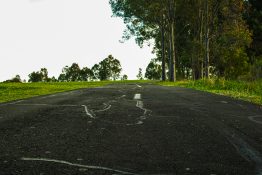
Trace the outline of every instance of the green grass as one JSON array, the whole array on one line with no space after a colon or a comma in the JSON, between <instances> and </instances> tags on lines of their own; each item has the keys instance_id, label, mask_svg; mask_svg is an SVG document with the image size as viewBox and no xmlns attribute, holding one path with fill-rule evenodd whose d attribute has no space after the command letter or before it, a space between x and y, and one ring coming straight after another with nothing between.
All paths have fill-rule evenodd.
<instances>
[{"instance_id":1,"label":"green grass","mask_svg":"<svg viewBox=\"0 0 262 175\"><path fill-rule=\"evenodd\" d=\"M103 86L107 84L110 82L62 82L60 83L0 83L0 102L4 102L22 99L37 96L50 94L67 91L84 88L90 88L94 87Z\"/></svg>"},{"instance_id":2,"label":"green grass","mask_svg":"<svg viewBox=\"0 0 262 175\"><path fill-rule=\"evenodd\" d=\"M151 81L141 80L142 81L134 80L127 80L125 81L110 81L88 82L68 82L46 83L0 83L0 102L5 102L23 99L36 96L44 95L73 90L85 88L90 88L102 86L114 83L146 83Z\"/></svg>"},{"instance_id":3,"label":"green grass","mask_svg":"<svg viewBox=\"0 0 262 175\"><path fill-rule=\"evenodd\" d=\"M243 81L230 81L222 79L211 79L209 80L188 81L179 81L174 83L170 82L159 82L156 84L167 86L177 86L196 89L197 90L205 91L222 95L230 96L234 98L240 99L251 102L253 103L262 105L262 80L255 81L251 82Z\"/></svg>"}]
</instances>

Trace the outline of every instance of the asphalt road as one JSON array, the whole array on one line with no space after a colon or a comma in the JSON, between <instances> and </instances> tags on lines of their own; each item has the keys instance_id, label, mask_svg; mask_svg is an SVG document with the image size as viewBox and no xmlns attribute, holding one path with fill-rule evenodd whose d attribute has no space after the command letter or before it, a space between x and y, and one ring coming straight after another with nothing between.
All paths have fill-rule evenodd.
<instances>
[{"instance_id":1,"label":"asphalt road","mask_svg":"<svg viewBox=\"0 0 262 175\"><path fill-rule=\"evenodd\" d=\"M164 87L147 84L127 84L125 85L110 85L102 88L86 89L33 98L22 101L0 104L0 175L121 175L126 174L153 175L262 175L262 107L245 102L221 96L189 89L173 87Z\"/></svg>"}]
</instances>

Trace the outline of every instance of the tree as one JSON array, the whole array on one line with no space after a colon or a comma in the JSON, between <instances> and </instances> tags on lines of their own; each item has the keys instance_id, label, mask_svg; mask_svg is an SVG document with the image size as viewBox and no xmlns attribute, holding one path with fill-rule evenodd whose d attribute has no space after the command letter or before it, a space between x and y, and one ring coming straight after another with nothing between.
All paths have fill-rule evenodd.
<instances>
[{"instance_id":1,"label":"tree","mask_svg":"<svg viewBox=\"0 0 262 175\"><path fill-rule=\"evenodd\" d=\"M177 76L184 78L190 78L196 80L202 78L209 78L210 73L209 68L212 67L212 75L218 76L222 76L229 79L236 78L249 72L249 67L255 69L253 65L259 59L261 51L261 18L261 4L259 0L251 0L247 1L239 0L197 0L193 1L189 0L130 0L110 0L111 6L114 16L121 17L126 25L126 29L124 33L124 38L128 40L131 36L135 36L136 41L140 46L145 41L154 39L155 43L154 48L158 60L162 62L162 80L165 80L166 64L168 65L169 81L175 81ZM252 41L250 29L253 30L253 43ZM251 42L252 42L251 49L248 49ZM243 18L244 13L245 19Z\"/></svg>"},{"instance_id":2,"label":"tree","mask_svg":"<svg viewBox=\"0 0 262 175\"><path fill-rule=\"evenodd\" d=\"M124 33L124 38L129 40L130 36L135 36L137 43L141 46L145 40L147 41L153 38L154 39L161 35L161 49L162 65L162 80L165 80L166 76L166 72L165 68L166 66L165 51L165 36L167 29L167 23L170 22L173 24L173 19L170 13L174 14L172 10L174 10L171 6L170 0L165 0L161 1L157 0L153 0L149 1L145 0L127 0L123 1L117 0L110 0L111 7L114 15L123 19L128 29ZM172 59L171 63L174 62L174 54L168 59ZM174 50L174 45L171 45ZM173 44L176 42L172 41ZM169 18L170 20L166 20Z\"/></svg>"},{"instance_id":3,"label":"tree","mask_svg":"<svg viewBox=\"0 0 262 175\"><path fill-rule=\"evenodd\" d=\"M85 67L81 69L80 72L80 80L83 81L88 81L92 79L93 72L92 71L92 70L86 67Z\"/></svg>"},{"instance_id":4,"label":"tree","mask_svg":"<svg viewBox=\"0 0 262 175\"><path fill-rule=\"evenodd\" d=\"M46 68L41 68L40 72L39 72L42 77L42 80L40 81L47 82L49 81L48 72Z\"/></svg>"},{"instance_id":5,"label":"tree","mask_svg":"<svg viewBox=\"0 0 262 175\"><path fill-rule=\"evenodd\" d=\"M74 63L68 68L66 76L68 80L69 81L73 82L75 81L79 81L81 80L80 76L80 72L81 70L78 64L76 63Z\"/></svg>"},{"instance_id":6,"label":"tree","mask_svg":"<svg viewBox=\"0 0 262 175\"><path fill-rule=\"evenodd\" d=\"M91 71L92 70L93 77L94 79L98 79L102 81L107 80L117 80L120 76L120 74L122 70L121 66L120 61L116 59L111 55L108 56L108 57L103 60L98 64L96 64L92 67Z\"/></svg>"},{"instance_id":7,"label":"tree","mask_svg":"<svg viewBox=\"0 0 262 175\"><path fill-rule=\"evenodd\" d=\"M128 76L125 74L124 74L121 79L122 80L128 80Z\"/></svg>"},{"instance_id":8,"label":"tree","mask_svg":"<svg viewBox=\"0 0 262 175\"><path fill-rule=\"evenodd\" d=\"M53 77L49 79L49 82L58 82L58 81L53 75Z\"/></svg>"},{"instance_id":9,"label":"tree","mask_svg":"<svg viewBox=\"0 0 262 175\"><path fill-rule=\"evenodd\" d=\"M20 77L20 75L16 75L15 77L9 80L4 81L4 83L21 83L22 81Z\"/></svg>"},{"instance_id":10,"label":"tree","mask_svg":"<svg viewBox=\"0 0 262 175\"><path fill-rule=\"evenodd\" d=\"M42 80L42 75L38 72L32 72L32 73L27 76L29 76L29 80L27 81L32 82L41 82Z\"/></svg>"},{"instance_id":11,"label":"tree","mask_svg":"<svg viewBox=\"0 0 262 175\"><path fill-rule=\"evenodd\" d=\"M158 63L156 59L152 59L148 65L146 69L145 78L152 80L160 80L161 76L161 65L159 64Z\"/></svg>"},{"instance_id":12,"label":"tree","mask_svg":"<svg viewBox=\"0 0 262 175\"><path fill-rule=\"evenodd\" d=\"M48 78L48 72L46 68L41 68L40 71L34 72L33 72L27 76L29 76L29 82L47 82L51 79Z\"/></svg>"},{"instance_id":13,"label":"tree","mask_svg":"<svg viewBox=\"0 0 262 175\"><path fill-rule=\"evenodd\" d=\"M69 68L69 66L65 66L62 70L62 72L59 76L58 80L62 82L67 81L65 82L70 82L81 81L85 77L82 77L86 75L83 74L84 72L81 72L81 70L78 64L77 63L73 63ZM84 70L85 71L86 67ZM82 73L82 75L80 74Z\"/></svg>"},{"instance_id":14,"label":"tree","mask_svg":"<svg viewBox=\"0 0 262 175\"><path fill-rule=\"evenodd\" d=\"M92 79L95 80L99 80L100 78L99 73L100 65L99 64L95 64L91 69L92 73Z\"/></svg>"},{"instance_id":15,"label":"tree","mask_svg":"<svg viewBox=\"0 0 262 175\"><path fill-rule=\"evenodd\" d=\"M139 71L136 77L137 77L138 80L143 80L143 77L142 68L139 68Z\"/></svg>"}]
</instances>

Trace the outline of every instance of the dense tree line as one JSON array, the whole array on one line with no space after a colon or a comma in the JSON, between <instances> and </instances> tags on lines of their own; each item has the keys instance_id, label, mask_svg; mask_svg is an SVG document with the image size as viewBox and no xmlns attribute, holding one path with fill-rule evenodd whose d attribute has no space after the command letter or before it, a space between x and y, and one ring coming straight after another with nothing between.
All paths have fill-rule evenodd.
<instances>
[{"instance_id":1,"label":"dense tree line","mask_svg":"<svg viewBox=\"0 0 262 175\"><path fill-rule=\"evenodd\" d=\"M20 75L16 75L16 76L8 80L4 81L4 83L22 83L22 81Z\"/></svg>"},{"instance_id":2,"label":"dense tree line","mask_svg":"<svg viewBox=\"0 0 262 175\"><path fill-rule=\"evenodd\" d=\"M145 41L154 40L155 44L154 51L157 56L157 60L161 62L161 72L162 81L168 77L170 81L174 81L178 78L196 79L214 77L224 77L228 79L234 79L242 77L251 78L262 78L262 54L261 35L262 31L261 4L260 0L250 0L248 1L240 0L151 0L110 0L111 6L114 16L123 18L124 22L127 26L123 38L128 39L133 35L138 43L141 47ZM148 72L155 73L154 77L148 74L148 78L156 79L159 78L159 66L156 61L151 61L147 68Z\"/></svg>"},{"instance_id":3,"label":"dense tree line","mask_svg":"<svg viewBox=\"0 0 262 175\"><path fill-rule=\"evenodd\" d=\"M83 67L81 70L80 66L76 63L74 63L70 66L65 66L62 70L62 72L57 79L55 77L49 78L48 76L48 72L46 68L43 68L39 71L30 73L29 75L29 82L65 82L86 81L94 81L99 80L103 81L108 80L116 80L122 78L120 79L125 80L128 78L127 75L122 75L124 76L120 77L120 74L122 70L121 66L120 61L115 58L111 55L109 55L109 56L97 64L94 65L91 69L87 67Z\"/></svg>"}]
</instances>

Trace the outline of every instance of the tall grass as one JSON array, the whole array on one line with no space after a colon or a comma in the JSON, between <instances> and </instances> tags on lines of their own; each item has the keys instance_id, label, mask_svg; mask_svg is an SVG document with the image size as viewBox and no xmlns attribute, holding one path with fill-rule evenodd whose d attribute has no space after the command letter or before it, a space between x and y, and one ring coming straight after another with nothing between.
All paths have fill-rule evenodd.
<instances>
[{"instance_id":1,"label":"tall grass","mask_svg":"<svg viewBox=\"0 0 262 175\"><path fill-rule=\"evenodd\" d=\"M236 81L221 79L210 79L208 80L187 81L181 81L173 83L167 82L159 82L158 84L166 86L177 86L191 88L199 90L206 91L223 95L225 95L244 100L258 104L262 104L262 80L253 81L247 82L249 81Z\"/></svg>"}]
</instances>

